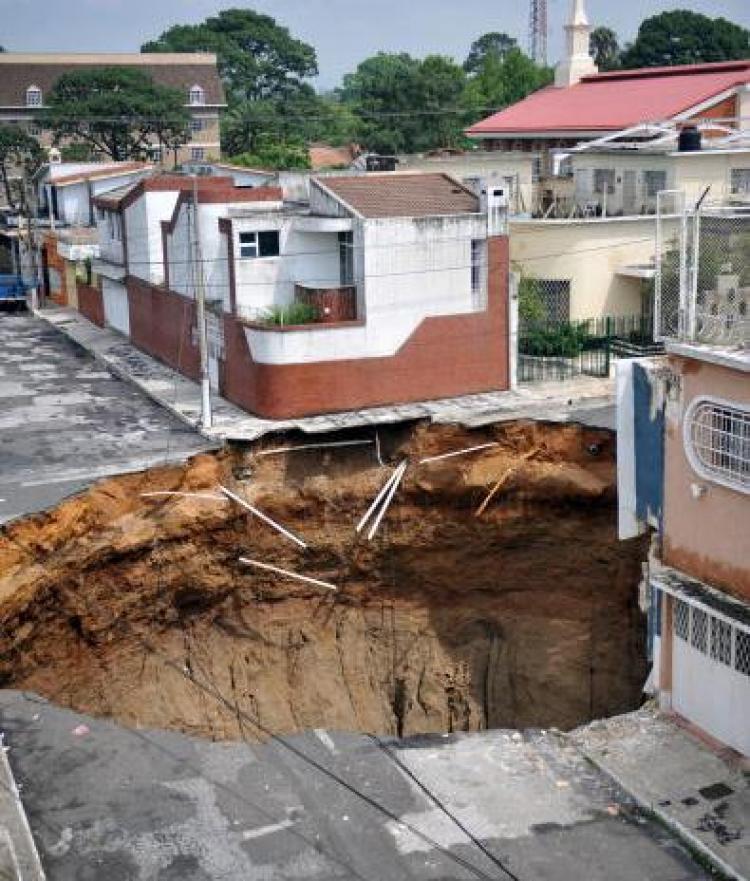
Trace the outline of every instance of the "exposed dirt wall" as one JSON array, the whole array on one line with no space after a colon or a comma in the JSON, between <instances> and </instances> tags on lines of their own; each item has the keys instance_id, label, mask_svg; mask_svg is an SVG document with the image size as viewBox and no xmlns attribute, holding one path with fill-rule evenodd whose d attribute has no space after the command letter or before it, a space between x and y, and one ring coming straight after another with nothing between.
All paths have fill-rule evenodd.
<instances>
[{"instance_id":1,"label":"exposed dirt wall","mask_svg":"<svg viewBox=\"0 0 750 881\"><path fill-rule=\"evenodd\" d=\"M20 521L0 533L0 672L6 684L34 691L85 712L110 715L130 725L173 728L220 737L253 737L314 727L405 734L511 726L567 727L637 706L645 671L637 588L644 551L641 541L618 543L615 525L613 439L606 432L520 423L471 433L458 428L420 426L380 432L387 468L379 465L372 446L258 457L251 452L196 457L185 469L167 468L107 481L47 514ZM395 463L406 455L411 460L493 440L500 445L478 454L410 468L375 542L356 537L354 527ZM303 551L232 503L192 498L144 499L140 493L162 489L213 492L219 482L229 485L310 543ZM341 590L332 593L242 566L241 554L337 584ZM490 487L512 468L511 474L481 519L474 513ZM223 704L191 681L191 675L223 696Z\"/></svg>"}]
</instances>

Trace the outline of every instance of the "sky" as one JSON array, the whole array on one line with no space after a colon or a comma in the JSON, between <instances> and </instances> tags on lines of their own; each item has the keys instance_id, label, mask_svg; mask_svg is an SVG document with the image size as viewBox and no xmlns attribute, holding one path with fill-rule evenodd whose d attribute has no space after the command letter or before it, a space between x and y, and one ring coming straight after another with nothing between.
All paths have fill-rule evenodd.
<instances>
[{"instance_id":1,"label":"sky","mask_svg":"<svg viewBox=\"0 0 750 881\"><path fill-rule=\"evenodd\" d=\"M247 7L272 15L298 37L313 45L317 49L320 73L315 83L321 90L335 87L361 60L379 51L405 51L417 56L433 53L446 54L462 62L473 39L489 31L503 31L517 38L524 49L527 41L528 0L252 0L229 0L223 3L212 0L0 0L0 43L9 51L137 51L146 40L155 38L172 24L197 22L229 6ZM589 17L593 25L605 24L613 28L623 42L633 38L641 19L668 9L686 8L713 16L721 15L750 29L750 2L746 0L626 0L586 0ZM554 62L563 50L563 23L571 0L549 0L549 61Z\"/></svg>"}]
</instances>

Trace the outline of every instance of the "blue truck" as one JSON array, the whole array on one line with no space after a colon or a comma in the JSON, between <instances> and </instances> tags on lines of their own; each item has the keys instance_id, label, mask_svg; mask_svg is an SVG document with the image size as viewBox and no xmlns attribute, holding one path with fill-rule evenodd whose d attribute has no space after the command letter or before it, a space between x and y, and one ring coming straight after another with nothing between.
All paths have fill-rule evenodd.
<instances>
[{"instance_id":1,"label":"blue truck","mask_svg":"<svg viewBox=\"0 0 750 881\"><path fill-rule=\"evenodd\" d=\"M23 308L26 304L26 296L30 286L26 283L20 275L10 274L0 274L0 308Z\"/></svg>"}]
</instances>

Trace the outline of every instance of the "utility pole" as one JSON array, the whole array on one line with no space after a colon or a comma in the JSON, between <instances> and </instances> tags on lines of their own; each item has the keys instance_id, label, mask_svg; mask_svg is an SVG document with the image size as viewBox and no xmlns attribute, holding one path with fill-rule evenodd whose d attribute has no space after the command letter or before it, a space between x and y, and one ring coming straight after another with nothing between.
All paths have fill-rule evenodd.
<instances>
[{"instance_id":1,"label":"utility pole","mask_svg":"<svg viewBox=\"0 0 750 881\"><path fill-rule=\"evenodd\" d=\"M26 224L27 242L33 280L31 288L31 305L33 312L40 308L39 284L39 275L37 257L36 212L30 198L30 187L26 171L24 170L22 176L22 191L21 196Z\"/></svg>"},{"instance_id":2,"label":"utility pole","mask_svg":"<svg viewBox=\"0 0 750 881\"><path fill-rule=\"evenodd\" d=\"M193 227L193 251L196 262L196 272L195 276L197 316L200 362L201 406L201 424L204 429L212 427L209 368L208 363L208 348L205 301L205 287L201 246L198 195L197 178L194 174L192 179Z\"/></svg>"}]
</instances>

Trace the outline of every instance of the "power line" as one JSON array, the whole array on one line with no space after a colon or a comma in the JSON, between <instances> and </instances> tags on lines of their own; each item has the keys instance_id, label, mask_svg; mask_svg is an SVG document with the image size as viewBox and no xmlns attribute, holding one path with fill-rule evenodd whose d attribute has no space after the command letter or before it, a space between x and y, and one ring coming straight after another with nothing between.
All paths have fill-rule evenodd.
<instances>
[{"instance_id":1,"label":"power line","mask_svg":"<svg viewBox=\"0 0 750 881\"><path fill-rule=\"evenodd\" d=\"M504 865L502 861L485 846L480 839L469 830L456 815L452 813L444 803L428 788L396 754L392 752L386 744L376 735L368 735L374 743L402 770L420 789L485 855L499 869L512 881L520 881L519 877Z\"/></svg>"}]
</instances>

